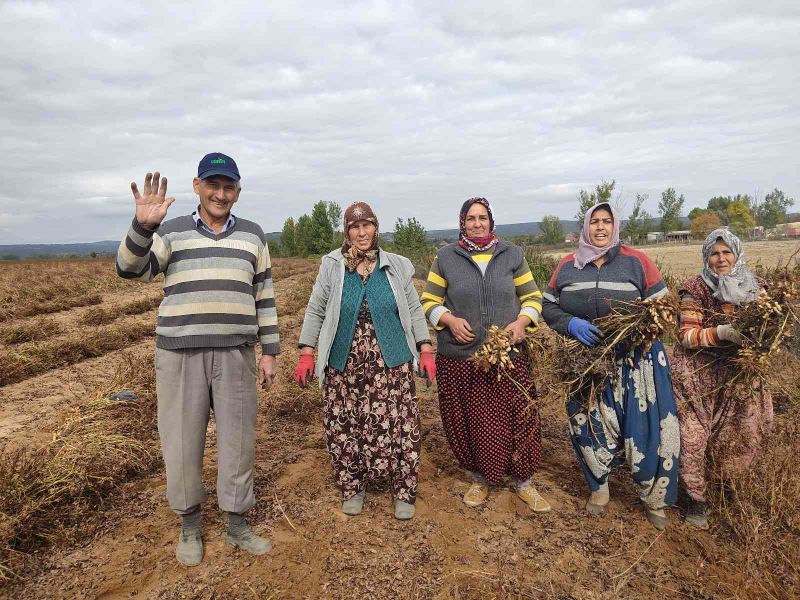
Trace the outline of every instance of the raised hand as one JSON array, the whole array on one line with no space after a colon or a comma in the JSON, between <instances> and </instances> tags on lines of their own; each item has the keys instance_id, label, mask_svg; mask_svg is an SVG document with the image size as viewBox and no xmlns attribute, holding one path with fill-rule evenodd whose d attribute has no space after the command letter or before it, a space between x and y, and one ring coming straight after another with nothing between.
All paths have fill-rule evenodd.
<instances>
[{"instance_id":1,"label":"raised hand","mask_svg":"<svg viewBox=\"0 0 800 600\"><path fill-rule=\"evenodd\" d=\"M160 178L160 174L157 170L155 173L147 173L145 177L143 194L140 194L136 182L131 182L131 188L136 202L136 219L139 224L148 229L156 229L164 219L170 205L175 201L175 197L166 197L167 187L167 177Z\"/></svg>"}]
</instances>

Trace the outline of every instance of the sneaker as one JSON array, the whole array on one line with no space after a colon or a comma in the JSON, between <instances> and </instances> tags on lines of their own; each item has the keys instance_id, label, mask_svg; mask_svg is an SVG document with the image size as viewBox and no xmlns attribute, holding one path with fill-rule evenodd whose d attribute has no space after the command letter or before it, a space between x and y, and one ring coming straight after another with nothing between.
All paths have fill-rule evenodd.
<instances>
[{"instance_id":1,"label":"sneaker","mask_svg":"<svg viewBox=\"0 0 800 600\"><path fill-rule=\"evenodd\" d=\"M201 563L203 556L203 545L200 529L183 529L182 527L176 550L176 557L179 563L186 567L196 566Z\"/></svg>"},{"instance_id":2,"label":"sneaker","mask_svg":"<svg viewBox=\"0 0 800 600\"><path fill-rule=\"evenodd\" d=\"M654 509L647 506L645 508L646 519L657 529L660 530L664 530L669 522L665 511L663 508L659 509Z\"/></svg>"},{"instance_id":3,"label":"sneaker","mask_svg":"<svg viewBox=\"0 0 800 600\"><path fill-rule=\"evenodd\" d=\"M415 505L406 502L395 498L394 503L394 513L396 518L400 520L407 520L413 518L415 514Z\"/></svg>"},{"instance_id":4,"label":"sneaker","mask_svg":"<svg viewBox=\"0 0 800 600\"><path fill-rule=\"evenodd\" d=\"M463 496L463 502L467 505L473 507L479 506L485 502L489 495L489 487L485 484L473 482Z\"/></svg>"},{"instance_id":5,"label":"sneaker","mask_svg":"<svg viewBox=\"0 0 800 600\"><path fill-rule=\"evenodd\" d=\"M362 491L354 495L342 503L342 513L353 516L360 514L363 509L363 505L365 497L365 492Z\"/></svg>"},{"instance_id":6,"label":"sneaker","mask_svg":"<svg viewBox=\"0 0 800 600\"><path fill-rule=\"evenodd\" d=\"M524 501L533 512L547 512L551 511L551 505L542 497L534 486L531 484L519 489L515 490L518 497Z\"/></svg>"},{"instance_id":7,"label":"sneaker","mask_svg":"<svg viewBox=\"0 0 800 600\"><path fill-rule=\"evenodd\" d=\"M690 502L686 512L685 521L689 524L697 528L705 530L709 528L708 517L708 504L703 501L690 500Z\"/></svg>"},{"instance_id":8,"label":"sneaker","mask_svg":"<svg viewBox=\"0 0 800 600\"><path fill-rule=\"evenodd\" d=\"M247 552L253 555L262 555L268 552L272 549L272 544L270 540L261 537L257 535L251 530L249 526L245 525L235 534L229 530L226 537L226 542L231 545L238 547Z\"/></svg>"}]
</instances>

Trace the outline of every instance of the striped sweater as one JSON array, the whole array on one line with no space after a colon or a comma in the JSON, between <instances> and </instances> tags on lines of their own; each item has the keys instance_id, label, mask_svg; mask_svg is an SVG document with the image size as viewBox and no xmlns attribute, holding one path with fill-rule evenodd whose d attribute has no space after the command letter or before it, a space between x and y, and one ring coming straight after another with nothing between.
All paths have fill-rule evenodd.
<instances>
[{"instance_id":1,"label":"striped sweater","mask_svg":"<svg viewBox=\"0 0 800 600\"><path fill-rule=\"evenodd\" d=\"M645 253L625 245L617 245L606 253L606 262L599 267L592 262L579 269L574 266L574 253L570 253L559 262L544 291L543 315L548 326L566 336L569 321L575 316L589 321L609 315L614 301L630 302L637 299L648 300L667 294L668 290L657 267Z\"/></svg>"},{"instance_id":2,"label":"striped sweater","mask_svg":"<svg viewBox=\"0 0 800 600\"><path fill-rule=\"evenodd\" d=\"M469 252L454 243L441 249L431 267L421 300L424 313L437 331L438 351L443 355L458 358L467 358L483 344L489 327L493 325L504 327L520 316L527 316L532 326L536 326L542 307L542 298L521 248L501 240L495 247L493 252ZM452 312L456 316L467 320L477 337L472 343L464 345L458 343L444 326L439 325L439 320L445 312Z\"/></svg>"},{"instance_id":3,"label":"striped sweater","mask_svg":"<svg viewBox=\"0 0 800 600\"><path fill-rule=\"evenodd\" d=\"M234 225L217 236L204 230L188 215L166 221L155 231L149 231L134 220L117 253L117 272L121 277L149 281L160 273L164 273L164 298L160 305L156 331L158 348L174 350L193 348L230 347L260 341L263 354L273 355L279 353L279 338L269 252L261 228L253 222L237 218Z\"/></svg>"}]
</instances>

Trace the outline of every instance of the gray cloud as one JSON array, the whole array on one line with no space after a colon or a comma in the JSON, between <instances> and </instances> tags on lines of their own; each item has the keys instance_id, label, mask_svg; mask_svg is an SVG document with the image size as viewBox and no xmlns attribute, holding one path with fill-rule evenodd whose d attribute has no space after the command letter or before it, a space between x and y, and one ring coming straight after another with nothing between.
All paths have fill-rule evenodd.
<instances>
[{"instance_id":1,"label":"gray cloud","mask_svg":"<svg viewBox=\"0 0 800 600\"><path fill-rule=\"evenodd\" d=\"M128 183L156 167L169 177L175 216L194 208L191 180L201 155L218 149L235 157L243 174L243 193L236 212L276 231L287 217L307 212L318 199L372 202L387 230L396 217L417 216L428 228L455 227L457 209L464 198L482 194L492 201L501 223L535 220L546 214L573 215L578 189L615 177L626 196L649 192L652 213L661 190L671 185L686 195L688 206L701 205L713 194L765 192L776 185L800 200L800 170L794 165L800 131L798 59L800 55L800 9L795 2L648 2L571 2L561 7L531 8L530 3L463 3L433 10L427 3L365 2L334 8L328 3L282 6L226 2L199 10L195 3L150 4L111 2L83 6L72 3L2 3L0 17L6 26L0 75L0 149L13 168L0 192L0 243L92 240L122 237L133 212Z\"/></svg>"}]
</instances>

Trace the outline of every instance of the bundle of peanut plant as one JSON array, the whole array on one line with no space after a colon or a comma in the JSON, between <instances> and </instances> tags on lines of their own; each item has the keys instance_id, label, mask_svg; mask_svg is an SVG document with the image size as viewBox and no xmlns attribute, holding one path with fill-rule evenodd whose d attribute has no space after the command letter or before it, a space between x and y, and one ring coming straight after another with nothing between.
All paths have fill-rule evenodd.
<instances>
[{"instance_id":1,"label":"bundle of peanut plant","mask_svg":"<svg viewBox=\"0 0 800 600\"><path fill-rule=\"evenodd\" d=\"M470 359L484 372L488 372L496 367L496 377L498 382L504 377L513 384L524 396L530 405L533 400L529 392L513 375L511 371L515 368L512 359L511 353L518 351L529 351L533 345L537 343L530 335L525 338L525 343L522 348L515 349L511 333L493 324L489 329L486 341L473 355Z\"/></svg>"},{"instance_id":2,"label":"bundle of peanut plant","mask_svg":"<svg viewBox=\"0 0 800 600\"><path fill-rule=\"evenodd\" d=\"M792 338L792 331L800 321L800 290L798 290L798 272L782 267L763 273L767 289L754 301L741 306L730 321L734 328L742 334L743 342L736 350L731 360L736 367L735 380L728 383L749 382L758 377L764 378L769 372L772 361L779 352L789 348Z\"/></svg>"},{"instance_id":3,"label":"bundle of peanut plant","mask_svg":"<svg viewBox=\"0 0 800 600\"><path fill-rule=\"evenodd\" d=\"M610 314L593 322L605 335L599 344L589 347L570 337L557 335L547 343L533 346L534 362L539 372L549 370L548 374L564 400L580 392L591 400L598 399L609 377L613 375L618 352L621 348L625 349L627 363L632 366L635 350L649 351L655 341L674 329L678 312L678 301L676 295L668 294L648 301L614 302Z\"/></svg>"}]
</instances>

